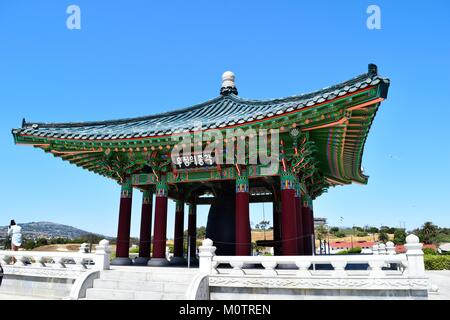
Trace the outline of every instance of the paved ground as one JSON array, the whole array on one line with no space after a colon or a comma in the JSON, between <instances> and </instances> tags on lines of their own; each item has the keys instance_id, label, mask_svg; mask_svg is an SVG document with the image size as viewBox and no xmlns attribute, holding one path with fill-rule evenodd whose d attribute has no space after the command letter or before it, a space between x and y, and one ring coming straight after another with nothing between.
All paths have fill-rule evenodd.
<instances>
[{"instance_id":1,"label":"paved ground","mask_svg":"<svg viewBox=\"0 0 450 320\"><path fill-rule=\"evenodd\" d=\"M437 294L432 292L429 293L429 300L450 300L450 273L449 269L444 271L426 271L426 276L430 277L430 282L432 286L435 285L439 288Z\"/></svg>"},{"instance_id":2,"label":"paved ground","mask_svg":"<svg viewBox=\"0 0 450 320\"><path fill-rule=\"evenodd\" d=\"M51 300L53 299L39 297L25 296L21 295L3 294L0 293L0 300Z\"/></svg>"}]
</instances>

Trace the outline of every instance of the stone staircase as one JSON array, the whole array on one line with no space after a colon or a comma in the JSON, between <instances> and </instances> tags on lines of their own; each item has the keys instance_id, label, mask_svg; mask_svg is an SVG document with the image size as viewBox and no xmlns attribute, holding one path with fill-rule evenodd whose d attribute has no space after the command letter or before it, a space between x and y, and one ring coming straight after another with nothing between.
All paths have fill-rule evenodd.
<instances>
[{"instance_id":1,"label":"stone staircase","mask_svg":"<svg viewBox=\"0 0 450 320\"><path fill-rule=\"evenodd\" d=\"M158 268L160 267L144 267L112 266L112 270L101 271L99 278L94 280L93 287L86 290L86 300L182 300L187 299L185 295L192 280L198 272L198 269L193 269L170 267Z\"/></svg>"}]
</instances>

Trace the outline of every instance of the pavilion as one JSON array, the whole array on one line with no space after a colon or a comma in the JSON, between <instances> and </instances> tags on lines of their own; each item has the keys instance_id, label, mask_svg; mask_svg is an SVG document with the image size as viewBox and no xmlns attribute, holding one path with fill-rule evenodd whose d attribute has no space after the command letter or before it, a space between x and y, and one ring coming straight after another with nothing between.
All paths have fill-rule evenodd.
<instances>
[{"instance_id":1,"label":"pavilion","mask_svg":"<svg viewBox=\"0 0 450 320\"><path fill-rule=\"evenodd\" d=\"M184 205L188 203L188 233L190 252L196 253L196 205L210 205L206 236L214 241L218 255L251 255L251 235L249 215L249 202L273 202L274 239L265 244L274 246L275 255L311 255L314 251L313 201L332 186L356 183L367 184L368 178L361 170L363 149L371 125L380 104L387 96L390 80L378 75L377 66L370 63L367 72L352 79L311 93L269 100L250 100L239 97L233 72L224 72L219 96L210 100L184 109L136 118L107 121L60 123L21 122L23 127L11 130L16 144L31 145L82 168L117 181L121 187L115 264L130 264L129 253L132 193L135 188L142 191L142 202L139 255L134 264L162 265L168 263L165 257L168 197L176 201L174 237L174 261L184 261ZM255 153L261 154L264 150L277 165L269 170L268 163L255 162ZM253 150L251 141L258 138L270 146L270 153L259 145ZM237 161L240 142L244 147L244 153ZM209 133L215 133L215 139L204 139ZM152 220L153 196L155 194L155 212ZM153 223L153 248L151 257L151 233Z\"/></svg>"}]
</instances>

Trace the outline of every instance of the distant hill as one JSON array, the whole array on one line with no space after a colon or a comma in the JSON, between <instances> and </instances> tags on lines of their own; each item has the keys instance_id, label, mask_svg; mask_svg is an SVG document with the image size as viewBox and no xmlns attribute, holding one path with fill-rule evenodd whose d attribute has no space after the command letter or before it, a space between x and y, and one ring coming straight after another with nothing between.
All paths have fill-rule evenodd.
<instances>
[{"instance_id":1,"label":"distant hill","mask_svg":"<svg viewBox=\"0 0 450 320\"><path fill-rule=\"evenodd\" d=\"M22 227L22 233L24 237L33 238L55 238L59 237L73 239L88 234L93 234L90 232L83 230L71 226L50 222L42 221L40 222L17 223ZM2 237L6 236L7 232L7 226L0 226L0 236ZM107 237L99 234L95 234L103 237L107 239L111 239L111 237Z\"/></svg>"}]
</instances>

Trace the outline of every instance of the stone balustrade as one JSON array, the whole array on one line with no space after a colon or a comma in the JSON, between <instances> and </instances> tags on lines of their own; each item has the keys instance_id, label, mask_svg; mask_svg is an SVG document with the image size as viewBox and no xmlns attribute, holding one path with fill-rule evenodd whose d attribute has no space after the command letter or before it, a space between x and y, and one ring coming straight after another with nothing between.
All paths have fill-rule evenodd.
<instances>
[{"instance_id":1,"label":"stone balustrade","mask_svg":"<svg viewBox=\"0 0 450 320\"><path fill-rule=\"evenodd\" d=\"M381 293L390 291L397 295L398 290L403 290L403 294L422 296L426 295L428 281L425 276L422 246L415 235L409 235L405 246L408 251L404 254L395 254L395 248L392 243L377 245L377 252L372 255L327 255L305 256L216 256L213 242L209 239L204 240L202 245L199 249L200 271L209 275L209 286L228 287L273 288L286 288L308 290L320 289L341 290L382 290Z\"/></svg>"},{"instance_id":2,"label":"stone balustrade","mask_svg":"<svg viewBox=\"0 0 450 320\"><path fill-rule=\"evenodd\" d=\"M100 271L109 269L110 257L110 250L109 241L105 240L101 240L95 248L95 252L89 254L89 246L85 243L81 244L78 252L55 252L33 251L0 251L0 263L4 271L4 275L2 284L0 288L0 293L24 296L42 297L54 299L60 299L65 298L77 299L84 296L87 286L92 283L93 279L98 278Z\"/></svg>"},{"instance_id":3,"label":"stone balustrade","mask_svg":"<svg viewBox=\"0 0 450 320\"><path fill-rule=\"evenodd\" d=\"M4 269L6 274L26 274L30 275L37 274L52 274L51 270L67 271L69 275L71 270L77 272L72 272L75 276L79 275L79 271L83 271L88 269L97 270L109 270L110 250L109 241L103 240L97 245L94 253L88 253L87 244L81 244L80 248L78 252L55 252L33 251L0 251L0 262ZM42 270L48 270L48 272L42 272ZM63 276L65 273L58 272Z\"/></svg>"},{"instance_id":4,"label":"stone balustrade","mask_svg":"<svg viewBox=\"0 0 450 320\"><path fill-rule=\"evenodd\" d=\"M395 255L351 255L347 256L343 255L293 256L214 256L209 259L201 255L202 252L200 248L200 269L208 272L206 265L210 266L209 271L210 274L230 274L234 275L257 274L260 269L260 274L273 276L282 275L290 275L294 274L300 277L311 277L315 275L327 275L331 277L335 276L358 275L380 276L387 272L393 274L392 270L381 271L387 265L394 265L399 266L394 274L403 275L408 265L407 254ZM366 264L369 266L368 270L346 270L347 265L348 266L357 264L362 265ZM331 270L319 268L319 265L325 265L332 266ZM226 264L230 265L232 268L218 268Z\"/></svg>"}]
</instances>

